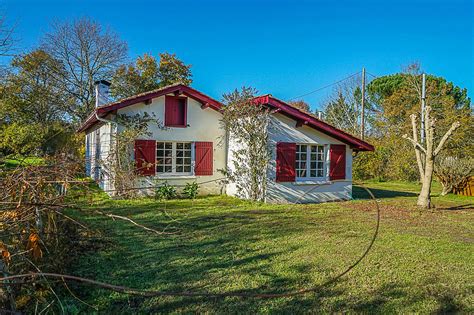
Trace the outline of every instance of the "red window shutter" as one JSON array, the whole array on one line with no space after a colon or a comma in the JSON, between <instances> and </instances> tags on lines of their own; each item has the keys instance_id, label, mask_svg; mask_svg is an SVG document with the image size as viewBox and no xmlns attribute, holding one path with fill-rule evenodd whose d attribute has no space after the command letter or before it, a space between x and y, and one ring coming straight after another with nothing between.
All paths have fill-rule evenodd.
<instances>
[{"instance_id":1,"label":"red window shutter","mask_svg":"<svg viewBox=\"0 0 474 315\"><path fill-rule=\"evenodd\" d=\"M330 170L329 175L331 180L346 179L346 145L330 145Z\"/></svg>"},{"instance_id":2,"label":"red window shutter","mask_svg":"<svg viewBox=\"0 0 474 315\"><path fill-rule=\"evenodd\" d=\"M187 127L187 98L183 97L165 96L165 126L172 127Z\"/></svg>"},{"instance_id":3,"label":"red window shutter","mask_svg":"<svg viewBox=\"0 0 474 315\"><path fill-rule=\"evenodd\" d=\"M195 170L194 168L195 175L202 176L206 176L213 175L213 142L195 142Z\"/></svg>"},{"instance_id":4,"label":"red window shutter","mask_svg":"<svg viewBox=\"0 0 474 315\"><path fill-rule=\"evenodd\" d=\"M295 169L296 151L296 144L294 143L282 142L278 142L277 145L276 170L276 182L294 182L296 175Z\"/></svg>"},{"instance_id":5,"label":"red window shutter","mask_svg":"<svg viewBox=\"0 0 474 315\"><path fill-rule=\"evenodd\" d=\"M156 169L155 170L156 162L156 141L152 140L135 140L134 152L135 162L137 173L144 176L148 176L155 175Z\"/></svg>"}]
</instances>

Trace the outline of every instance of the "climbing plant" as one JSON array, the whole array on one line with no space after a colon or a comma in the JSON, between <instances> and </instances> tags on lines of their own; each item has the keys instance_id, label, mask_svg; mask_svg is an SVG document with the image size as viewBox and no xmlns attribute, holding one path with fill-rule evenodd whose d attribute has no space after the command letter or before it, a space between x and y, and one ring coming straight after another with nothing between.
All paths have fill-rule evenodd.
<instances>
[{"instance_id":1,"label":"climbing plant","mask_svg":"<svg viewBox=\"0 0 474 315\"><path fill-rule=\"evenodd\" d=\"M224 172L230 181L236 184L237 194L242 197L257 201L264 201L267 187L267 170L270 159L270 151L268 145L268 126L270 123L270 110L258 104L254 101L255 89L250 87L243 87L240 91L236 90L223 96L225 106L221 123L226 130L228 135L230 153L233 157L231 166Z\"/></svg>"}]
</instances>

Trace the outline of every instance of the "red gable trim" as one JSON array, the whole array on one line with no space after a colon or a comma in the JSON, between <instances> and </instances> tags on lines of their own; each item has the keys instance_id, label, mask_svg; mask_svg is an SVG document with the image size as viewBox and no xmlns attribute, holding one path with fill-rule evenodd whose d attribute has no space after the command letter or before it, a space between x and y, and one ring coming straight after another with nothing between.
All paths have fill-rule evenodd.
<instances>
[{"instance_id":1,"label":"red gable trim","mask_svg":"<svg viewBox=\"0 0 474 315\"><path fill-rule=\"evenodd\" d=\"M88 117L78 130L79 133L88 129L98 122L97 118L95 114L97 111L98 117L104 117L111 112L132 105L143 102L149 102L149 100L155 98L168 94L175 93L187 96L201 103L205 108L209 107L219 112L223 106L221 103L198 91L188 86L181 84L178 84L136 95L119 101L110 103L99 107Z\"/></svg>"},{"instance_id":2,"label":"red gable trim","mask_svg":"<svg viewBox=\"0 0 474 315\"><path fill-rule=\"evenodd\" d=\"M351 146L356 151L374 151L374 147L370 144L339 129L304 112L288 104L269 95L255 97L255 103L258 104L267 105L275 109L280 113L285 115L299 122L305 122L307 126L311 127Z\"/></svg>"}]
</instances>

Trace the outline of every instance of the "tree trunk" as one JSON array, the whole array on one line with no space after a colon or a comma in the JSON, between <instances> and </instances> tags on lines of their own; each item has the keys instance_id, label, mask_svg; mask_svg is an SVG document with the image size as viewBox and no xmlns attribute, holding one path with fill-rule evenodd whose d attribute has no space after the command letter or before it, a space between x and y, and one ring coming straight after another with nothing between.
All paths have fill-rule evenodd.
<instances>
[{"instance_id":1,"label":"tree trunk","mask_svg":"<svg viewBox=\"0 0 474 315\"><path fill-rule=\"evenodd\" d=\"M448 184L442 183L442 187L443 187L442 189L441 196L444 196L451 192L453 189L453 187L452 186Z\"/></svg>"},{"instance_id":2,"label":"tree trunk","mask_svg":"<svg viewBox=\"0 0 474 315\"><path fill-rule=\"evenodd\" d=\"M425 168L425 175L423 179L422 188L419 196L418 199L417 205L424 208L428 209L431 208L431 201L430 194L432 182L433 170L433 159L427 159L427 162Z\"/></svg>"}]
</instances>

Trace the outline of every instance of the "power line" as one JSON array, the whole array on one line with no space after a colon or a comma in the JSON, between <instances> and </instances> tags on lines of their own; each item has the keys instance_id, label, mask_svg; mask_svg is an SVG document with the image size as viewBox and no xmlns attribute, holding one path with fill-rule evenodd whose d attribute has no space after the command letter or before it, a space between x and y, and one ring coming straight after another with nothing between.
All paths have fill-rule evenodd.
<instances>
[{"instance_id":1,"label":"power line","mask_svg":"<svg viewBox=\"0 0 474 315\"><path fill-rule=\"evenodd\" d=\"M299 98L315 93L332 86L342 82L355 76L361 73L361 71L359 71L355 73L338 81L335 82L319 88L309 92L292 98L287 101L290 101L294 100L298 98Z\"/></svg>"},{"instance_id":2,"label":"power line","mask_svg":"<svg viewBox=\"0 0 474 315\"><path fill-rule=\"evenodd\" d=\"M371 73L366 71L366 73L375 78L377 78L379 77L373 74L371 74Z\"/></svg>"}]
</instances>

